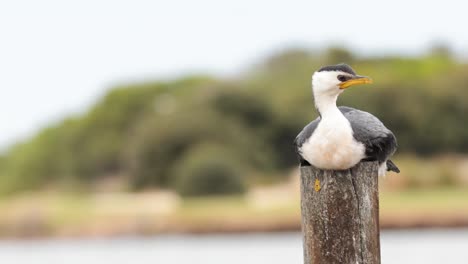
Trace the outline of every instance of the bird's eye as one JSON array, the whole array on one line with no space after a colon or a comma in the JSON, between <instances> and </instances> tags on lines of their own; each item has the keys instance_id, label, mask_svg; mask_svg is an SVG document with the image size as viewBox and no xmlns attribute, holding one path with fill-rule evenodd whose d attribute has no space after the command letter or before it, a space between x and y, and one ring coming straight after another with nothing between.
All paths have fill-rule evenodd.
<instances>
[{"instance_id":1,"label":"bird's eye","mask_svg":"<svg viewBox=\"0 0 468 264\"><path fill-rule=\"evenodd\" d=\"M350 78L348 76L342 75L338 75L337 78L340 82L344 82L348 80Z\"/></svg>"}]
</instances>

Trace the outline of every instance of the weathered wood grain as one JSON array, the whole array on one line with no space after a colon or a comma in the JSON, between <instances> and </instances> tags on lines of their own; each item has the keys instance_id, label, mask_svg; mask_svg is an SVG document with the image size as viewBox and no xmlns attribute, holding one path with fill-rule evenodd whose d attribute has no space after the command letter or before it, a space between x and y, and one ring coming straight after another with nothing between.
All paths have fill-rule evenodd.
<instances>
[{"instance_id":1,"label":"weathered wood grain","mask_svg":"<svg viewBox=\"0 0 468 264\"><path fill-rule=\"evenodd\" d=\"M361 162L352 169L340 171L322 170L309 166L301 167L301 196L302 226L304 249L304 264L331 264L335 263L370 264L380 264L379 202L378 191L378 162Z\"/></svg>"}]
</instances>

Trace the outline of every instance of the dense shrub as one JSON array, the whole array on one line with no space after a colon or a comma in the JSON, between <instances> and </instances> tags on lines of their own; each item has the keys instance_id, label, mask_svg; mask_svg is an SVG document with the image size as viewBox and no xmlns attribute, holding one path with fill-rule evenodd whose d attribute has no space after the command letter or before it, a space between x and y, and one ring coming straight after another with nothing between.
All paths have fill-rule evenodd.
<instances>
[{"instance_id":1,"label":"dense shrub","mask_svg":"<svg viewBox=\"0 0 468 264\"><path fill-rule=\"evenodd\" d=\"M229 194L242 194L246 189L246 184L239 165L237 165L233 155L229 155L229 149L224 147L202 144L187 152L178 162L174 164L174 181L175 189L181 196L197 196Z\"/></svg>"},{"instance_id":2,"label":"dense shrub","mask_svg":"<svg viewBox=\"0 0 468 264\"><path fill-rule=\"evenodd\" d=\"M264 148L264 142L255 140L258 135L250 132L236 122L231 122L216 112L192 109L182 112L175 119L171 116L147 121L139 131L135 131L134 136L126 148L128 152L125 159L128 164L129 172L131 176L131 185L134 190L152 186L169 187L172 166L188 151L200 143L207 142L224 146L243 164L249 167L266 170L271 162L271 152Z\"/></svg>"},{"instance_id":3,"label":"dense shrub","mask_svg":"<svg viewBox=\"0 0 468 264\"><path fill-rule=\"evenodd\" d=\"M214 108L226 117L232 117L243 123L248 126L256 128L257 127L264 127L269 125L273 117L273 112L267 100L262 96L237 90L232 89L230 90L223 91L216 95L212 100Z\"/></svg>"}]
</instances>

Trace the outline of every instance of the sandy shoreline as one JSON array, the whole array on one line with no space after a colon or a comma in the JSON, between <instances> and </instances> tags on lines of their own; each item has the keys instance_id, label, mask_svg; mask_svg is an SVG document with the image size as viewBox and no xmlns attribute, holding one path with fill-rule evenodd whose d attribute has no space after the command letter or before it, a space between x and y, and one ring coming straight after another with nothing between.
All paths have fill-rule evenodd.
<instances>
[{"instance_id":1,"label":"sandy shoreline","mask_svg":"<svg viewBox=\"0 0 468 264\"><path fill-rule=\"evenodd\" d=\"M225 221L221 220L215 221L209 221L205 223L181 224L175 222L168 224L163 224L155 222L137 223L109 223L106 225L96 225L82 226L53 231L44 226L39 225L12 229L8 232L3 232L0 236L0 240L5 239L36 239L59 238L107 238L123 236L149 236L175 234L231 234L254 233L283 232L300 232L301 228L300 222L297 217L290 217L279 219L272 219L265 221ZM442 218L426 217L428 216L417 216L402 218L396 217L386 217L380 220L380 224L381 230L406 229L459 228L464 228L468 227L468 216L446 216Z\"/></svg>"},{"instance_id":2,"label":"sandy shoreline","mask_svg":"<svg viewBox=\"0 0 468 264\"><path fill-rule=\"evenodd\" d=\"M84 238L126 236L151 236L161 234L206 234L301 231L300 206L297 183L254 190L245 196L223 197L209 197L193 199L182 199L169 192L125 193L114 193L79 195L74 196L60 193L34 193L0 200L0 239L13 238L25 239L32 238ZM392 191L380 192L380 226L381 230L392 229L440 228L457 228L468 227L468 189L451 189Z\"/></svg>"}]
</instances>

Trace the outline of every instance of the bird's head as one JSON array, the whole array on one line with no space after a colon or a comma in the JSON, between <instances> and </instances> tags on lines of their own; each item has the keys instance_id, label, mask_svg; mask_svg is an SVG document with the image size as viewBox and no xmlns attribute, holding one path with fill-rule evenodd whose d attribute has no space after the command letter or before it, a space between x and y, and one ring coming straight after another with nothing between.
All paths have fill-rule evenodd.
<instances>
[{"instance_id":1,"label":"bird's head","mask_svg":"<svg viewBox=\"0 0 468 264\"><path fill-rule=\"evenodd\" d=\"M339 64L335 65L326 66L321 68L313 74L312 81L313 92L315 97L320 96L338 96L343 90L348 88L354 85L363 84L369 84L373 82L369 77L357 75L353 69L349 65L343 64Z\"/></svg>"}]
</instances>

